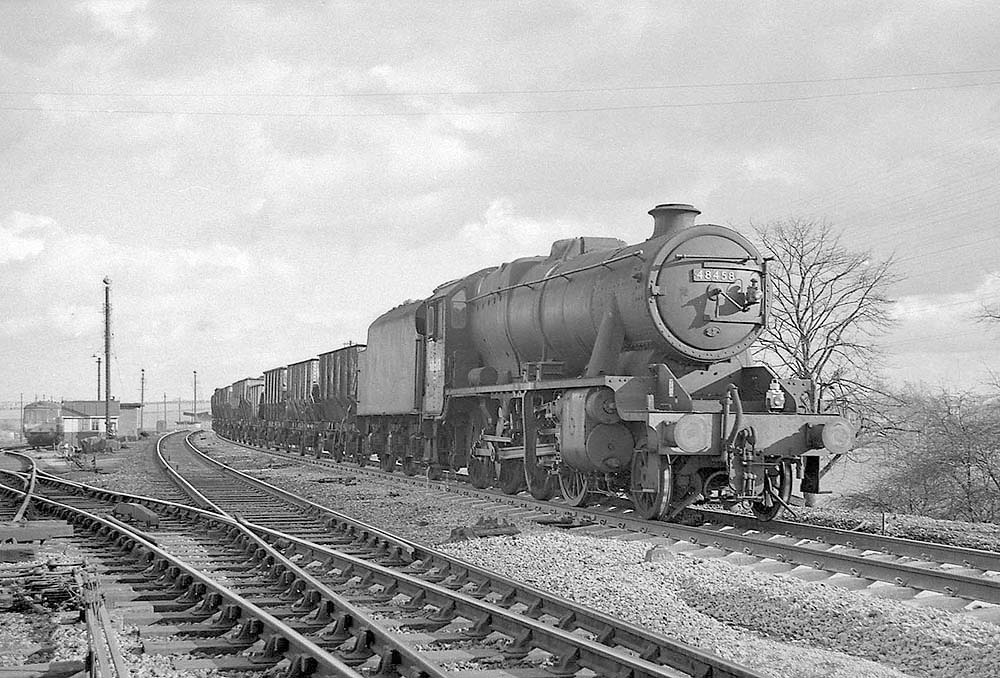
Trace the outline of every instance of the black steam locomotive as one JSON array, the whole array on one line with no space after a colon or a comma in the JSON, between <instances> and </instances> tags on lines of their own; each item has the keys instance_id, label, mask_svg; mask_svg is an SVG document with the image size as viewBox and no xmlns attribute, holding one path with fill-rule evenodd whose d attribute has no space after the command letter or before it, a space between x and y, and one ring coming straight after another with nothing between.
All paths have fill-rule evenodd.
<instances>
[{"instance_id":1,"label":"black steam locomotive","mask_svg":"<svg viewBox=\"0 0 1000 678\"><path fill-rule=\"evenodd\" d=\"M651 209L655 229L646 241L633 245L608 237L580 237L554 242L548 256L521 258L439 286L428 299L402 304L377 318L369 328L367 346L350 346L216 390L212 405L217 432L244 441L365 462L376 454L383 469L440 476L444 470L466 468L470 483L479 488L495 485L511 494L527 489L536 499L550 499L558 493L571 505L583 505L597 495L628 494L642 517L668 520L690 504L710 501L730 505L746 501L761 521L775 517L788 502L796 470L804 492L819 492L819 454L847 452L855 441L852 426L840 416L812 412L811 384L806 380L778 378L768 367L751 363L747 352L768 321L767 261L745 237L723 226L693 223L698 211L689 205L668 204Z\"/></svg>"}]
</instances>

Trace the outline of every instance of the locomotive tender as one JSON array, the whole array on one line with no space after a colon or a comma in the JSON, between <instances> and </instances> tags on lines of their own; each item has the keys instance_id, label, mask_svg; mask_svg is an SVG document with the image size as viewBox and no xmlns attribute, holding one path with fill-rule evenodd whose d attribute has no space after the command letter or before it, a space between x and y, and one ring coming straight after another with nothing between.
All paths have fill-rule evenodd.
<instances>
[{"instance_id":1,"label":"locomotive tender","mask_svg":"<svg viewBox=\"0 0 1000 678\"><path fill-rule=\"evenodd\" d=\"M819 492L819 452L844 453L853 445L854 430L842 416L812 412L811 382L777 377L768 367L751 363L748 350L768 321L767 261L747 239L725 226L693 223L699 211L685 204L665 204L650 210L655 229L646 241L633 245L608 237L581 237L555 241L548 256L522 258L440 285L429 298L402 304L377 318L369 328L367 346L350 346L217 390L212 400L216 431L243 440L365 462L376 453L384 470L393 470L398 460L409 475L424 467L430 478L465 467L474 487L498 486L511 495L524 489L543 501L560 493L570 505L583 505L600 494L628 494L641 517L669 520L690 504L712 501L730 505L746 501L760 520L773 519L787 503L796 471L804 492Z\"/></svg>"}]
</instances>

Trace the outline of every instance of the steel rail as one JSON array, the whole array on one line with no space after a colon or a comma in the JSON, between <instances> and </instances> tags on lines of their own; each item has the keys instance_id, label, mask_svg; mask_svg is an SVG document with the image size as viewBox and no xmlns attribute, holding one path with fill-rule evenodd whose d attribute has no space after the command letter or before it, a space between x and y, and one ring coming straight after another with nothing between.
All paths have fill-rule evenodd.
<instances>
[{"instance_id":1,"label":"steel rail","mask_svg":"<svg viewBox=\"0 0 1000 678\"><path fill-rule=\"evenodd\" d=\"M260 607L144 538L141 532L127 529L102 517L67 504L36 495L36 501L58 515L67 516L74 522L83 524L93 529L116 535L146 555L147 559L167 563L179 573L189 576L192 582L203 585L206 589L218 594L226 601L247 613L247 617L255 619L272 633L285 639L289 648L284 654L294 663L301 663L301 656L309 657L315 663L321 675L338 676L342 678L363 678L360 673ZM0 490L19 495L24 492L6 486L0 486ZM205 512L210 519L226 521L227 517ZM188 510L202 510L183 506Z\"/></svg>"},{"instance_id":2,"label":"steel rail","mask_svg":"<svg viewBox=\"0 0 1000 678\"><path fill-rule=\"evenodd\" d=\"M642 656L657 656L666 664L694 675L732 676L755 675L744 667L725 661L717 656L681 642L651 632L641 627L469 563L431 547L415 542L308 500L229 466L201 452L190 440L190 433L184 440L208 462L242 481L275 494L313 514L323 516L327 523L349 537L353 544L367 545L372 552L388 559L404 558L421 565L424 570L435 569L440 579L451 578L452 585L475 584L479 596L491 591L501 594L507 608L518 603L538 614L543 613L560 620L562 627L569 630L580 629L591 633L606 645L624 647ZM369 568L369 564L346 555L336 556L323 546L286 535L291 540L302 545L308 543L318 552L341 559L347 567L358 569ZM391 585L393 576L372 566L368 571L380 578L383 585ZM276 535L277 531L257 526L262 533ZM481 618L485 611L473 612ZM597 667L607 672L608 666Z\"/></svg>"},{"instance_id":3,"label":"steel rail","mask_svg":"<svg viewBox=\"0 0 1000 678\"><path fill-rule=\"evenodd\" d=\"M117 678L131 678L131 673L125 664L124 655L101 595L98 583L92 574L77 569L73 574L86 606L85 617L92 654L96 658L96 662L92 661L91 672L96 678L110 678L112 665Z\"/></svg>"},{"instance_id":4,"label":"steel rail","mask_svg":"<svg viewBox=\"0 0 1000 678\"><path fill-rule=\"evenodd\" d=\"M475 582L483 595L490 591L502 592L508 606L521 602L536 614L547 613L560 620L560 625L568 629L583 629L605 640L590 648L571 647L565 631L552 635L550 626L518 619L502 607L484 609L476 599L458 600L446 588L438 591L437 607L466 611L460 616L483 625L488 625L523 644L530 637L536 642L544 642L541 648L563 658L576 656L576 660L601 675L612 675L620 672L624 660L619 656L605 654L620 645L644 657L656 657L672 668L683 670L691 675L744 676L757 675L742 667L688 645L656 635L635 625L552 595L391 533L300 497L286 490L246 474L204 454L190 440L193 432L184 437L184 443L206 461L233 477L278 496L311 513L325 516L328 527L333 523L349 531L354 543L367 544L374 554L396 561L407 556L421 563L425 573L432 569L437 571L436 579L461 577L466 582ZM262 526L253 528L276 539L291 539L300 546L337 560L350 570L365 570L385 586L394 588L406 581L409 596L431 595L425 583L362 559ZM636 675L650 675L648 666L629 666Z\"/></svg>"},{"instance_id":5,"label":"steel rail","mask_svg":"<svg viewBox=\"0 0 1000 678\"><path fill-rule=\"evenodd\" d=\"M284 458L295 459L328 468L375 477L388 482L442 490L459 495L546 513L570 516L601 526L688 542L704 547L714 547L765 559L771 559L798 566L805 566L836 573L978 601L1000 605L1000 578L986 578L960 571L934 570L927 567L928 563L904 563L878 560L874 557L862 555L862 549L846 547L826 550L828 543L801 544L809 538L800 536L769 535L761 530L767 528L759 523L752 532L721 531L717 529L646 520L634 516L631 510L598 510L540 501L521 495L506 495L474 488L464 483L453 483L401 476L372 469L349 466L259 448L218 436L222 440L253 450ZM979 553L978 561L986 564L981 570L1000 571L1000 555L984 551ZM957 559L962 563L968 556L965 552ZM885 552L877 546L871 550Z\"/></svg>"},{"instance_id":6,"label":"steel rail","mask_svg":"<svg viewBox=\"0 0 1000 678\"><path fill-rule=\"evenodd\" d=\"M748 516L705 509L697 509L709 521L737 528L796 537L867 551L880 551L899 556L951 564L988 571L1000 571L1000 554L984 550L917 540L786 520L775 520L762 524Z\"/></svg>"},{"instance_id":7,"label":"steel rail","mask_svg":"<svg viewBox=\"0 0 1000 678\"><path fill-rule=\"evenodd\" d=\"M305 586L294 594L302 600L316 596L322 598L322 604L327 605L322 614L331 620L336 619L341 628L350 631L363 645L352 648L351 653L370 652L380 657L380 671L384 673L394 667L409 678L445 678L445 672L439 667L429 662L386 631L368 615L283 555L279 551L256 535L253 531L261 528L217 508L211 509L186 506L145 497L123 494L117 498L138 500L175 511L187 511L199 519L206 519L238 533L232 536L250 542L249 549L258 561L268 560L278 565L283 572L295 573L295 581L305 582ZM73 483L74 489L89 490L89 486ZM288 590L295 589L295 582L284 582ZM320 601L314 600L311 604L314 609L319 608ZM60 479L46 478L47 481L63 484ZM122 525L117 521L112 522L116 525ZM134 529L125 525L130 532ZM198 492L192 485L192 491ZM214 507L214 503L206 501Z\"/></svg>"},{"instance_id":8,"label":"steel rail","mask_svg":"<svg viewBox=\"0 0 1000 678\"><path fill-rule=\"evenodd\" d=\"M745 668L689 645L650 632L640 627L482 568L310 501L281 488L237 470L201 452L190 440L192 434L188 434L183 441L204 460L242 481L281 497L311 513L325 517L328 525L336 524L341 532L347 533L354 543L367 544L374 552L390 560L408 559L419 563L424 571L437 570L436 579L450 578L453 585L473 582L482 596L491 591L501 593L507 608L521 602L536 615L544 613L560 620L561 628L586 630L602 640L597 645L612 648L618 646L625 647L643 657L657 657L665 664L693 675L733 676L756 675ZM278 539L284 538L340 562L350 570L364 570L377 577L384 586L400 586L399 574L357 558L269 528L256 526L256 530ZM589 655L597 664L591 668L603 675L619 672L599 651ZM571 652L564 637L548 636L549 647L542 648L555 654ZM497 623L501 632L514 638L526 631L508 623ZM490 619L497 611L471 608L468 613L477 619ZM456 602L442 599L439 606L457 607ZM530 633L545 637L543 632L529 629ZM409 591L412 596L421 593L418 589Z\"/></svg>"},{"instance_id":9,"label":"steel rail","mask_svg":"<svg viewBox=\"0 0 1000 678\"><path fill-rule=\"evenodd\" d=\"M566 668L572 663L591 667L601 675L619 675L625 662L630 676L675 677L680 670L686 675L726 678L758 678L761 674L718 657L712 653L653 633L640 627L465 562L301 499L311 513L323 514L332 525L330 533L354 552L363 551L384 563L397 563L399 570L234 517L178 503L97 488L45 475L42 481L96 496L106 501L134 501L176 513L183 512L233 527L243 523L255 532L286 546L293 545L297 553L315 552L325 561L338 563L342 580L358 575L371 584L381 584L385 590L410 595L410 608L427 604L437 607L439 621L460 616L474 622L474 628L496 630L511 637L516 646L536 646L558 657ZM319 590L316 582L298 574L302 593ZM543 614L559 620L558 628L536 621ZM581 638L572 631L585 630L595 637L580 647ZM476 588L465 595L451 589L470 585ZM477 599L492 593L499 599L491 604ZM509 610L520 603L526 609L523 614Z\"/></svg>"},{"instance_id":10,"label":"steel rail","mask_svg":"<svg viewBox=\"0 0 1000 678\"><path fill-rule=\"evenodd\" d=\"M27 510L34 492L37 479L37 464L35 459L29 455L8 450L7 453L13 456L18 457L30 465L30 477L26 482L26 493L22 502L13 519L14 523L23 521Z\"/></svg>"},{"instance_id":11,"label":"steel rail","mask_svg":"<svg viewBox=\"0 0 1000 678\"><path fill-rule=\"evenodd\" d=\"M573 602L556 597L530 586L448 557L419 560L401 569L396 569L270 528L255 525L254 530L274 541L290 557L299 555L337 567L343 578L361 576L364 582L382 585L385 595L402 593L410 598L409 607L428 604L438 608L437 619L442 623L460 617L475 623L470 637L482 637L495 630L511 638L514 645L504 652L510 657L538 647L556 656L559 676L573 665L589 669L600 675L663 676L663 665L692 676L748 677L760 674L689 645L659 636L637 626ZM556 626L537 621L543 614L559 620ZM525 613L514 613L510 609L519 603L525 607ZM576 629L593 634L594 640L575 634ZM483 599L492 595L492 602Z\"/></svg>"},{"instance_id":12,"label":"steel rail","mask_svg":"<svg viewBox=\"0 0 1000 678\"><path fill-rule=\"evenodd\" d=\"M162 442L175 433L169 433L161 436L157 439L155 450L157 462L168 477L180 490L194 500L198 507L224 515L230 515L193 486L179 471L172 467L164 455L162 449Z\"/></svg>"}]
</instances>

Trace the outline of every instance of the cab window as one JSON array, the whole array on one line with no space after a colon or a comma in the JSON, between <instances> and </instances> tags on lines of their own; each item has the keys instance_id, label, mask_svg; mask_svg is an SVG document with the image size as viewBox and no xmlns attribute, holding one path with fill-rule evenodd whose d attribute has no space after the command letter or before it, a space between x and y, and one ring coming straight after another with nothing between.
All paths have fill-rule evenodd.
<instances>
[{"instance_id":1,"label":"cab window","mask_svg":"<svg viewBox=\"0 0 1000 678\"><path fill-rule=\"evenodd\" d=\"M426 335L430 338L434 338L436 335L436 318L437 314L435 305L429 304L427 308L426 321Z\"/></svg>"},{"instance_id":2,"label":"cab window","mask_svg":"<svg viewBox=\"0 0 1000 678\"><path fill-rule=\"evenodd\" d=\"M466 325L466 294L465 290L461 290L452 297L451 304L451 322L453 327L457 329L463 329Z\"/></svg>"}]
</instances>

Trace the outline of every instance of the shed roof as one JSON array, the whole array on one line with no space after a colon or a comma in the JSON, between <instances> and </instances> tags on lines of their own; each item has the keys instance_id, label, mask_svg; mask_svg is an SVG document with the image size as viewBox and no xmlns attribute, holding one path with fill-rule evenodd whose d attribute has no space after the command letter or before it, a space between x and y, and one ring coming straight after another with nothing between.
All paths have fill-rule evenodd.
<instances>
[{"instance_id":1,"label":"shed roof","mask_svg":"<svg viewBox=\"0 0 1000 678\"><path fill-rule=\"evenodd\" d=\"M62 406L62 416L67 417L105 417L105 401L63 401ZM120 415L120 403L115 400L111 400L108 414L114 418Z\"/></svg>"}]
</instances>

